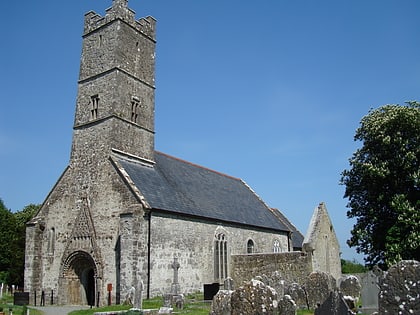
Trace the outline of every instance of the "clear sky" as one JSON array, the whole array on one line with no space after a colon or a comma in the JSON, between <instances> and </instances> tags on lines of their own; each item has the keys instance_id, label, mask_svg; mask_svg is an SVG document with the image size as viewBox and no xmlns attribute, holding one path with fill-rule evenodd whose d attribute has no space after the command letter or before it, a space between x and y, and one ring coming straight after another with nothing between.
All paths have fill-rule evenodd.
<instances>
[{"instance_id":1,"label":"clear sky","mask_svg":"<svg viewBox=\"0 0 420 315\"><path fill-rule=\"evenodd\" d=\"M279 209L305 234L314 208L322 201L326 204L340 241L343 259L363 259L344 243L349 237L353 222L346 217L346 201L343 197L344 187L339 185L341 173L348 165L348 160L359 145L352 140L361 118L372 108L391 103L401 104L409 100L420 100L420 0L318 0L130 0L129 5L136 13L137 18L150 15L157 19L156 110L156 149L179 158L243 179L268 205ZM0 197L8 208L16 211L31 203L42 203L68 164L70 153L81 48L83 14L91 10L103 15L111 0L74 0L68 1L46 0L2 1L0 25L2 32L0 55L1 65L0 86Z\"/></svg>"}]
</instances>

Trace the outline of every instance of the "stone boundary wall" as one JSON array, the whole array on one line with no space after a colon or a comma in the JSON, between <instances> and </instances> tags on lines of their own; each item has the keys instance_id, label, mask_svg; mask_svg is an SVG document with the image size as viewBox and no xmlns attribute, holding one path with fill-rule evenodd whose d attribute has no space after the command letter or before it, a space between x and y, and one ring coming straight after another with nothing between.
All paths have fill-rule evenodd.
<instances>
[{"instance_id":1,"label":"stone boundary wall","mask_svg":"<svg viewBox=\"0 0 420 315\"><path fill-rule=\"evenodd\" d=\"M312 259L310 255L303 252L287 252L283 253L272 253L260 254L238 255L231 255L231 276L235 283L235 287L239 287L244 281L249 281L254 277L266 275L268 278L272 276L274 272L278 272L279 276L284 280L289 282L304 283L305 279L312 271Z\"/></svg>"}]
</instances>

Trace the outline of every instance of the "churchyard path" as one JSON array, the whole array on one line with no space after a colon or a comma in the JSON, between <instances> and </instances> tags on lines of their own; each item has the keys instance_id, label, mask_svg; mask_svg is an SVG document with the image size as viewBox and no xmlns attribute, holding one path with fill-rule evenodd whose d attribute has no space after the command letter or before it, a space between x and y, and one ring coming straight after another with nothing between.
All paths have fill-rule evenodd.
<instances>
[{"instance_id":1,"label":"churchyard path","mask_svg":"<svg viewBox=\"0 0 420 315\"><path fill-rule=\"evenodd\" d=\"M39 306L41 307L30 307L41 311L46 315L66 315L72 311L76 310L85 309L89 308L89 306L47 306L43 307Z\"/></svg>"}]
</instances>

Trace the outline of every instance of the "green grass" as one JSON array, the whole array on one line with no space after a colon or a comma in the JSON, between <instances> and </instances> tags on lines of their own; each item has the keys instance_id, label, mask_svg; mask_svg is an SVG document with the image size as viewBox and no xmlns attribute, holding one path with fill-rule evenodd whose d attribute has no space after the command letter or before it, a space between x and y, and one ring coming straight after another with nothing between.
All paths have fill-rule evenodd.
<instances>
[{"instance_id":1,"label":"green grass","mask_svg":"<svg viewBox=\"0 0 420 315\"><path fill-rule=\"evenodd\" d=\"M4 294L1 300L0 301L0 309L3 309L4 314L9 314L9 309L11 309L14 315L26 315L26 308L25 306L21 306L13 305L13 296L9 294ZM42 315L42 312L32 309L29 307L31 315Z\"/></svg>"},{"instance_id":2,"label":"green grass","mask_svg":"<svg viewBox=\"0 0 420 315\"><path fill-rule=\"evenodd\" d=\"M182 310L178 309L173 310L179 314L202 315L208 315L210 311L211 304L203 301L203 294L195 294L193 295L187 295L184 307ZM73 311L68 315L92 315L96 312L118 311L121 310L128 310L132 307L129 305L115 305L104 307ZM157 297L152 299L143 300L143 309L158 309L163 306L163 301L162 297Z\"/></svg>"},{"instance_id":3,"label":"green grass","mask_svg":"<svg viewBox=\"0 0 420 315\"><path fill-rule=\"evenodd\" d=\"M297 310L297 315L313 315L314 313L314 311L312 310L308 310L302 309L304 310Z\"/></svg>"}]
</instances>

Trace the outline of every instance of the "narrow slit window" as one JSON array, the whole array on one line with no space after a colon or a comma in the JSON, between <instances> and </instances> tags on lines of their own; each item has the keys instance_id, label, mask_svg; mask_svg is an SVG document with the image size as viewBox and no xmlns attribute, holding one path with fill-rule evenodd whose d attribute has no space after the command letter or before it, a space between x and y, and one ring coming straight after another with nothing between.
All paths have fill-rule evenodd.
<instances>
[{"instance_id":1,"label":"narrow slit window","mask_svg":"<svg viewBox=\"0 0 420 315\"><path fill-rule=\"evenodd\" d=\"M131 102L131 121L135 123L138 123L139 117L140 102L139 101L137 98L133 98Z\"/></svg>"},{"instance_id":2,"label":"narrow slit window","mask_svg":"<svg viewBox=\"0 0 420 315\"><path fill-rule=\"evenodd\" d=\"M99 96L97 95L93 95L95 96L91 96L91 108L90 112L91 114L91 119L97 119L98 117L99 98Z\"/></svg>"},{"instance_id":3,"label":"narrow slit window","mask_svg":"<svg viewBox=\"0 0 420 315\"><path fill-rule=\"evenodd\" d=\"M249 241L248 239L247 246L247 253L250 254L254 252L254 242L250 239Z\"/></svg>"}]
</instances>

